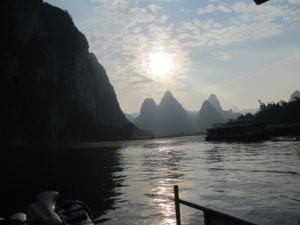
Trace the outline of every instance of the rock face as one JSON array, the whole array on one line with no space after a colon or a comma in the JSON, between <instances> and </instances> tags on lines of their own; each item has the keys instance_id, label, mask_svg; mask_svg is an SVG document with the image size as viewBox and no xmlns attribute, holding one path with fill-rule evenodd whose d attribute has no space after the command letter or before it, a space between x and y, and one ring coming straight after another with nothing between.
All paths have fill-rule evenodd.
<instances>
[{"instance_id":1,"label":"rock face","mask_svg":"<svg viewBox=\"0 0 300 225\"><path fill-rule=\"evenodd\" d=\"M219 113L223 113L223 110L219 101L216 95L215 94L211 94L207 100L205 101L208 101L213 108Z\"/></svg>"},{"instance_id":2,"label":"rock face","mask_svg":"<svg viewBox=\"0 0 300 225\"><path fill-rule=\"evenodd\" d=\"M17 142L57 140L84 140L131 137L136 128L125 117L119 106L116 95L103 67L99 64L94 54L88 52L88 43L83 34L78 31L68 13L39 0L3 0L1 4L0 14L2 31L1 36L0 68L1 74L1 99L2 109L0 138L2 142Z\"/></svg>"},{"instance_id":3,"label":"rock face","mask_svg":"<svg viewBox=\"0 0 300 225\"><path fill-rule=\"evenodd\" d=\"M141 109L140 114L133 122L141 129L151 131L156 137L165 136L188 135L197 133L201 133L215 124L223 123L230 119L235 119L241 114L235 113L231 110L223 110L217 96L213 94L209 96L209 98L203 102L202 106L199 112L192 112L185 110L182 106L174 97L170 91L167 91L164 95L159 105L156 104L154 100L149 98L144 100Z\"/></svg>"},{"instance_id":4,"label":"rock face","mask_svg":"<svg viewBox=\"0 0 300 225\"><path fill-rule=\"evenodd\" d=\"M199 112L199 126L201 130L204 130L208 128L212 127L213 124L222 123L226 121L226 120L213 106L209 101L210 100L205 100L203 103L201 108Z\"/></svg>"},{"instance_id":5,"label":"rock face","mask_svg":"<svg viewBox=\"0 0 300 225\"><path fill-rule=\"evenodd\" d=\"M186 135L194 133L195 129L189 117L188 113L174 97L170 91L167 91L164 95L159 105L157 105L153 99L145 99L142 105L140 115L136 118L135 123L138 127L142 129L149 130L156 136L165 136L182 135Z\"/></svg>"},{"instance_id":6,"label":"rock face","mask_svg":"<svg viewBox=\"0 0 300 225\"><path fill-rule=\"evenodd\" d=\"M228 110L227 111L222 109L221 105L216 95L212 94L213 95L210 95L208 99L204 101L199 112L199 118L198 125L200 130L204 130L213 126L214 124L223 123L230 119L235 119L241 114L237 113L233 113L232 109Z\"/></svg>"},{"instance_id":7,"label":"rock face","mask_svg":"<svg viewBox=\"0 0 300 225\"><path fill-rule=\"evenodd\" d=\"M124 113L125 117L131 122L133 122L135 119L136 118L139 116L139 113L137 112L133 113Z\"/></svg>"},{"instance_id":8,"label":"rock face","mask_svg":"<svg viewBox=\"0 0 300 225\"><path fill-rule=\"evenodd\" d=\"M141 107L140 114L134 121L137 126L142 129L152 131L152 132L156 130L156 122L157 110L157 106L155 102L152 98L146 98L143 103Z\"/></svg>"}]
</instances>

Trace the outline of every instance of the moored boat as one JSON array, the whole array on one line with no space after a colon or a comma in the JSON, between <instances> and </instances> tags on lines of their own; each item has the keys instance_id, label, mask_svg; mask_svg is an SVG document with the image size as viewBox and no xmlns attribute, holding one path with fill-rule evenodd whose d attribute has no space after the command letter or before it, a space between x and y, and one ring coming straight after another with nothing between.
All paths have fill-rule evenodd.
<instances>
[{"instance_id":1,"label":"moored boat","mask_svg":"<svg viewBox=\"0 0 300 225\"><path fill-rule=\"evenodd\" d=\"M263 124L259 124L243 123L244 124L230 125L225 125L218 127L207 129L207 134L206 141L223 140L231 140L235 141L244 140L265 140L270 138L269 132L268 132Z\"/></svg>"}]
</instances>

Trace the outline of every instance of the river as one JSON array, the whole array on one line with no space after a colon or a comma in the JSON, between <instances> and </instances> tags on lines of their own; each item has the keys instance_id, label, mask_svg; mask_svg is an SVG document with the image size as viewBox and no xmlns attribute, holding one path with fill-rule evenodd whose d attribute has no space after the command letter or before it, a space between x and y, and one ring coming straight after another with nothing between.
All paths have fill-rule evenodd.
<instances>
[{"instance_id":1,"label":"river","mask_svg":"<svg viewBox=\"0 0 300 225\"><path fill-rule=\"evenodd\" d=\"M300 218L300 141L235 143L217 142L206 142L203 136L186 137L148 140L83 144L79 145L54 147L46 149L9 149L1 155L2 164L1 171L2 182L1 187L1 209L4 214L24 210L34 195L44 190L56 190L60 192L62 198L70 198L82 200L89 204L96 216L103 220L105 225L132 224L175 224L175 217L173 197L173 185L179 185L180 198L205 206L263 225L297 225ZM182 224L201 224L203 220L202 213L198 211L181 205Z\"/></svg>"}]
</instances>

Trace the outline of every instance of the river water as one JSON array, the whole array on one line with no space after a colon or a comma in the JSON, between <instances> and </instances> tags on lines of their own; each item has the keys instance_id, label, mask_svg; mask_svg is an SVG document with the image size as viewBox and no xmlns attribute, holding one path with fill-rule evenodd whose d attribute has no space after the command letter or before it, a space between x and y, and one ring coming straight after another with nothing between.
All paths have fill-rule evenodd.
<instances>
[{"instance_id":1,"label":"river water","mask_svg":"<svg viewBox=\"0 0 300 225\"><path fill-rule=\"evenodd\" d=\"M202 136L104 143L94 143L70 146L56 147L49 149L19 150L9 150L5 156L0 157L11 165L8 170L1 167L2 184L0 197L2 201L1 210L7 214L17 210L22 211L33 196L44 190L58 190L62 197L82 200L89 204L95 215L102 219L106 225L131 224L175 224L175 217L173 197L173 185L179 185L180 198L208 207L263 225L297 225L300 218L300 142L292 141L272 142L272 141L244 143L206 142ZM202 212L181 205L182 224L203 224Z\"/></svg>"}]
</instances>

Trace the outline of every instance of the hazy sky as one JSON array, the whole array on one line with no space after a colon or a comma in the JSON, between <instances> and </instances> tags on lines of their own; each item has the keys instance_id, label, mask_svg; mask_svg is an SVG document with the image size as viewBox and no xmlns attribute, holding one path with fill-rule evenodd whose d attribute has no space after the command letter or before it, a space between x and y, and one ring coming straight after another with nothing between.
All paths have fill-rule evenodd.
<instances>
[{"instance_id":1,"label":"hazy sky","mask_svg":"<svg viewBox=\"0 0 300 225\"><path fill-rule=\"evenodd\" d=\"M213 92L217 95L225 109L236 106L240 109L258 107L258 98L264 102L284 100L288 100L292 92L300 88L300 0L272 0L257 7L252 0L76 0L45 0L51 4L66 10L70 13L76 25L86 36L90 45L90 50L96 54L100 63L106 68L109 78L115 89L120 105L124 112L130 113L139 111L144 98L154 98L158 104L165 90L170 90L186 109L198 111L203 101Z\"/></svg>"}]
</instances>

